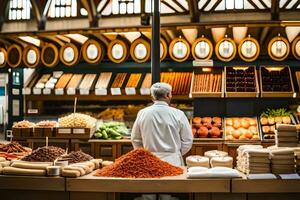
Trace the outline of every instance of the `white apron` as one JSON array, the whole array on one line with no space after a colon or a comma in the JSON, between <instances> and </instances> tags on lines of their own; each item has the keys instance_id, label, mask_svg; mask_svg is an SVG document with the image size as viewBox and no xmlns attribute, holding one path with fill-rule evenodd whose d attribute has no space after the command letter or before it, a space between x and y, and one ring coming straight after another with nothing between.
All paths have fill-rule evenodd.
<instances>
[{"instance_id":1,"label":"white apron","mask_svg":"<svg viewBox=\"0 0 300 200\"><path fill-rule=\"evenodd\" d=\"M162 160L168 162L168 163L173 165L176 166L184 166L184 163L181 153L177 152L179 153L162 152L153 152L154 154Z\"/></svg>"}]
</instances>

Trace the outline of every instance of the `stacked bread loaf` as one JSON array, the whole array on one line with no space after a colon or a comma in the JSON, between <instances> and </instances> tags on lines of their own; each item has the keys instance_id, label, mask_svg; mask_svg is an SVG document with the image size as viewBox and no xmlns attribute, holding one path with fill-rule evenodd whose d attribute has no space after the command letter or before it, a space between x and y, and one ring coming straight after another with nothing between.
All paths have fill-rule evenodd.
<instances>
[{"instance_id":1,"label":"stacked bread loaf","mask_svg":"<svg viewBox=\"0 0 300 200\"><path fill-rule=\"evenodd\" d=\"M225 167L232 168L233 166L233 158L229 156L227 152L216 150L212 150L204 153L204 156L208 157L210 160L210 166L213 167Z\"/></svg>"},{"instance_id":2,"label":"stacked bread loaf","mask_svg":"<svg viewBox=\"0 0 300 200\"><path fill-rule=\"evenodd\" d=\"M279 147L297 147L298 145L298 134L297 130L296 125L277 124L276 126L275 135L276 146Z\"/></svg>"},{"instance_id":3,"label":"stacked bread loaf","mask_svg":"<svg viewBox=\"0 0 300 200\"><path fill-rule=\"evenodd\" d=\"M237 167L238 170L246 174L268 173L272 172L271 171L270 166L269 154L270 150L269 149L265 149L260 145L243 145L238 148Z\"/></svg>"},{"instance_id":4,"label":"stacked bread loaf","mask_svg":"<svg viewBox=\"0 0 300 200\"><path fill-rule=\"evenodd\" d=\"M277 149L272 149L270 152L271 163L272 173L275 174L288 174L295 173L296 167L295 159L294 150L290 148L275 148Z\"/></svg>"}]
</instances>

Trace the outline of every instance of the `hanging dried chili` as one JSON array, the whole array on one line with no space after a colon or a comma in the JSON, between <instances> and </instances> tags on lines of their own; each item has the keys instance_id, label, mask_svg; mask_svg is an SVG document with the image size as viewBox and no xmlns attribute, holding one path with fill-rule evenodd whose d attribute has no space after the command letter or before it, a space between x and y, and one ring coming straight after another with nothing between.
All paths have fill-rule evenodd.
<instances>
[{"instance_id":1,"label":"hanging dried chili","mask_svg":"<svg viewBox=\"0 0 300 200\"><path fill-rule=\"evenodd\" d=\"M117 159L114 164L110 165L98 170L95 175L96 176L112 177L133 178L158 178L168 176L175 176L179 175L183 173L183 169L179 167L176 167L166 162L161 160L150 152L144 149L140 148L141 149L136 149L128 153Z\"/></svg>"}]
</instances>

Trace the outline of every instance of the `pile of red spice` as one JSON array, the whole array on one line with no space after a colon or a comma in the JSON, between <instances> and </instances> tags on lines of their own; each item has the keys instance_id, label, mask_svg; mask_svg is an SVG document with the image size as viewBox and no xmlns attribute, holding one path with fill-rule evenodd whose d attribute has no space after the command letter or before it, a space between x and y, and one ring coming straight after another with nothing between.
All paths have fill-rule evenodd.
<instances>
[{"instance_id":1,"label":"pile of red spice","mask_svg":"<svg viewBox=\"0 0 300 200\"><path fill-rule=\"evenodd\" d=\"M183 173L183 169L179 167L174 166L166 162L161 160L153 154L145 149L139 148L140 149L135 149L119 158L113 164L100 169L96 172L95 176L113 177L132 178L158 178L168 176L175 176L179 175Z\"/></svg>"}]
</instances>

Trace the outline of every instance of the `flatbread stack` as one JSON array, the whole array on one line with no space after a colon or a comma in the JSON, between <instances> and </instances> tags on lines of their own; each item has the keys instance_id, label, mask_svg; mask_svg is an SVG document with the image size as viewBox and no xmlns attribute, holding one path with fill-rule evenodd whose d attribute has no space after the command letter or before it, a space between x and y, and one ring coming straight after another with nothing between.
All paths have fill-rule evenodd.
<instances>
[{"instance_id":1,"label":"flatbread stack","mask_svg":"<svg viewBox=\"0 0 300 200\"><path fill-rule=\"evenodd\" d=\"M256 174L269 173L271 172L270 165L269 154L270 150L269 149L265 149L260 145L243 145L238 148L237 167L238 170L248 175L251 174Z\"/></svg>"},{"instance_id":2,"label":"flatbread stack","mask_svg":"<svg viewBox=\"0 0 300 200\"><path fill-rule=\"evenodd\" d=\"M298 136L298 134L296 126L294 125L277 124L276 126L275 135L276 146L279 147L297 147L299 143Z\"/></svg>"},{"instance_id":3,"label":"flatbread stack","mask_svg":"<svg viewBox=\"0 0 300 200\"><path fill-rule=\"evenodd\" d=\"M279 149L274 149L270 151L271 165L272 173L275 174L291 174L296 172L296 166L295 159L294 150L290 148L277 148Z\"/></svg>"},{"instance_id":4,"label":"flatbread stack","mask_svg":"<svg viewBox=\"0 0 300 200\"><path fill-rule=\"evenodd\" d=\"M186 159L186 161L187 167L204 167L209 168L209 158L202 156L195 155L193 156L188 156Z\"/></svg>"},{"instance_id":5,"label":"flatbread stack","mask_svg":"<svg viewBox=\"0 0 300 200\"><path fill-rule=\"evenodd\" d=\"M226 156L222 157L212 157L210 160L210 165L212 168L215 167L222 167L233 168L233 158L229 156Z\"/></svg>"}]
</instances>

